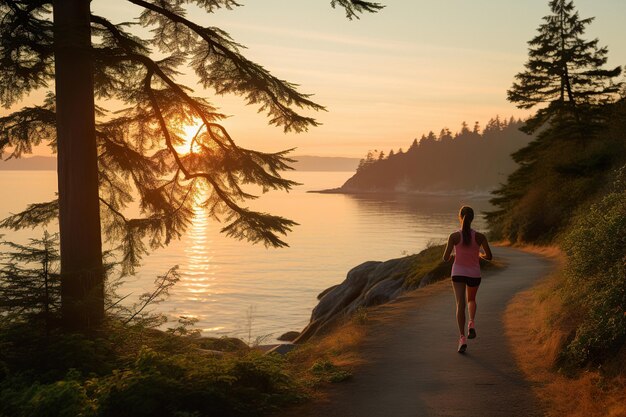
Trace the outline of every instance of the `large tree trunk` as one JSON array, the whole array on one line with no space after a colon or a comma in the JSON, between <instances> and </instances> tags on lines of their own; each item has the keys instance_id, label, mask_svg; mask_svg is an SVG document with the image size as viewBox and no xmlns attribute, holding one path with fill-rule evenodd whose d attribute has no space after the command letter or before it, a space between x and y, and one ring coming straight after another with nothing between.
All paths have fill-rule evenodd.
<instances>
[{"instance_id":1,"label":"large tree trunk","mask_svg":"<svg viewBox=\"0 0 626 417\"><path fill-rule=\"evenodd\" d=\"M104 316L104 295L99 202L93 83L93 61L91 51L90 0L54 0L53 4L58 155L59 224L60 230L62 316L65 327L72 330L87 331L99 325Z\"/></svg>"}]
</instances>

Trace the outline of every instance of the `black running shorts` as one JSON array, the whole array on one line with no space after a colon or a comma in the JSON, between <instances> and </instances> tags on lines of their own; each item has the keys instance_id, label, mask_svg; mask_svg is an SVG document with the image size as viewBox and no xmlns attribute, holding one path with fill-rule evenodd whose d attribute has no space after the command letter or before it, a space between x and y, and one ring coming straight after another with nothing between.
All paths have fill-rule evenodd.
<instances>
[{"instance_id":1,"label":"black running shorts","mask_svg":"<svg viewBox=\"0 0 626 417\"><path fill-rule=\"evenodd\" d=\"M477 287L479 286L481 282L481 278L479 276L478 278L474 277L461 276L455 275L457 276L452 276L452 281L454 282L463 283L467 285L469 287Z\"/></svg>"}]
</instances>

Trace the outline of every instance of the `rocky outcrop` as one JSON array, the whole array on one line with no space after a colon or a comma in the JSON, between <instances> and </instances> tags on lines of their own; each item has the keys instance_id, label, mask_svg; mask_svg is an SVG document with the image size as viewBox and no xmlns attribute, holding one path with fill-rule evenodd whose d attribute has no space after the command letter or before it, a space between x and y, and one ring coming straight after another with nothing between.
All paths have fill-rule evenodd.
<instances>
[{"instance_id":1,"label":"rocky outcrop","mask_svg":"<svg viewBox=\"0 0 626 417\"><path fill-rule=\"evenodd\" d=\"M313 310L310 322L293 343L303 343L313 336L324 332L343 318L348 317L361 308L383 304L395 299L406 291L423 286L450 275L450 265L432 261L432 255L424 256L427 251L441 254L441 248L430 248L419 254L383 262L369 261L357 266L348 272L346 279L340 284L331 287L318 295L319 303Z\"/></svg>"},{"instance_id":2,"label":"rocky outcrop","mask_svg":"<svg viewBox=\"0 0 626 417\"><path fill-rule=\"evenodd\" d=\"M300 334L300 332L294 331L288 331L277 338L277 340L282 341L288 341L290 342L296 339Z\"/></svg>"}]
</instances>

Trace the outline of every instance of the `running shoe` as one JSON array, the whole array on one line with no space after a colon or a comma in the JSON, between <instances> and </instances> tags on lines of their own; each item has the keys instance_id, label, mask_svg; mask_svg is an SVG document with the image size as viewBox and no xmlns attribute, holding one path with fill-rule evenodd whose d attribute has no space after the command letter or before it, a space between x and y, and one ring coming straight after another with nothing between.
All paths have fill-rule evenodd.
<instances>
[{"instance_id":1,"label":"running shoe","mask_svg":"<svg viewBox=\"0 0 626 417\"><path fill-rule=\"evenodd\" d=\"M476 338L476 334L475 325L473 320L470 320L468 323L468 339L472 339Z\"/></svg>"},{"instance_id":2,"label":"running shoe","mask_svg":"<svg viewBox=\"0 0 626 417\"><path fill-rule=\"evenodd\" d=\"M463 353L466 351L467 347L467 341L465 336L463 335L461 335L459 340L458 351L459 353Z\"/></svg>"}]
</instances>

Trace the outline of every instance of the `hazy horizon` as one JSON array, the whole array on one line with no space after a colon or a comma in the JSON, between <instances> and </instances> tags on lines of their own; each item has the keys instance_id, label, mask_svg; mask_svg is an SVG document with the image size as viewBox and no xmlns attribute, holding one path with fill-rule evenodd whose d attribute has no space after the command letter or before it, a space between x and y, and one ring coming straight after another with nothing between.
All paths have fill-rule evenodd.
<instances>
[{"instance_id":1,"label":"hazy horizon","mask_svg":"<svg viewBox=\"0 0 626 417\"><path fill-rule=\"evenodd\" d=\"M284 134L280 128L267 126L267 118L235 96L217 96L211 91L195 91L206 96L226 114L233 116L223 122L240 146L267 151L274 151L296 147L299 155L361 157L370 149L406 148L415 137L431 130L438 132L443 126L457 132L464 120L471 125L478 120L482 127L491 117L524 117L531 114L506 101L506 91L511 85L515 74L522 70L527 57L527 41L534 36L543 16L549 14L548 1L502 2L452 0L445 2L424 3L403 1L382 1L387 7L379 13L363 15L360 20L347 21L341 9L332 10L327 1L293 1L286 5L278 0L267 0L262 3L255 2L244 3L244 7L203 15L191 7L189 17L202 24L217 26L229 32L234 39L247 47L246 56L262 65L280 78L299 84L301 92L314 94L314 100L327 107L328 112L307 113L323 124L303 134ZM609 48L609 66L626 64L626 51L619 49L619 42L626 34L620 17L626 15L626 2L578 0L574 3L582 17L597 17L585 33L588 40L597 37ZM91 5L95 13L105 15L117 23L135 19L138 8L122 2L94 0ZM44 92L39 92L18 105L0 111L0 115L6 115L17 108L40 102ZM180 81L195 88L195 76L184 75ZM39 149L35 154L42 155L47 151ZM107 104L114 110L120 106Z\"/></svg>"}]
</instances>

